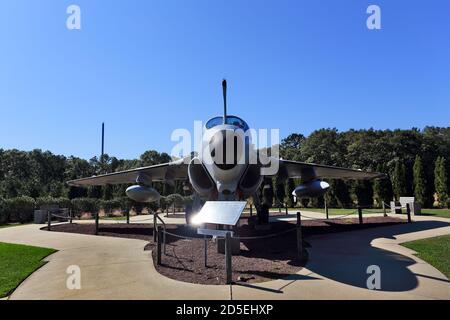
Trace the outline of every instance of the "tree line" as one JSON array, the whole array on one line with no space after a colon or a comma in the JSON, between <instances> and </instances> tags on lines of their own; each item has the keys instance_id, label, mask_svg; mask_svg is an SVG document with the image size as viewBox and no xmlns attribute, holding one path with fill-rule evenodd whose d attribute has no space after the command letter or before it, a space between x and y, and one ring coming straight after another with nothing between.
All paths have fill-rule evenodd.
<instances>
[{"instance_id":1,"label":"tree line","mask_svg":"<svg viewBox=\"0 0 450 320\"><path fill-rule=\"evenodd\" d=\"M340 132L336 129L322 129L314 131L308 137L296 132L281 140L280 149L280 156L284 159L382 172L387 174L388 179L373 181L354 181L330 180L330 189L324 197L313 199L301 199L301 206L323 206L325 198L329 207L350 207L356 205L378 206L401 196L414 196L423 207L449 206L450 142L450 127L426 127L422 130L414 128L409 130L352 130ZM110 200L124 197L126 185L82 188L67 186L66 181L103 173L113 172L167 162L171 160L170 155L152 150L144 152L138 159L126 160L107 155L87 160L72 156L68 157L41 150L25 151L0 149L0 198L6 199L27 196L35 199L45 197L74 199L79 198L90 198ZM275 205L295 205L291 192L302 181L291 179L282 183L272 179L266 179L261 187L261 192L266 202ZM172 185L155 183L155 188L164 196L175 194L186 196L181 180Z\"/></svg>"}]
</instances>

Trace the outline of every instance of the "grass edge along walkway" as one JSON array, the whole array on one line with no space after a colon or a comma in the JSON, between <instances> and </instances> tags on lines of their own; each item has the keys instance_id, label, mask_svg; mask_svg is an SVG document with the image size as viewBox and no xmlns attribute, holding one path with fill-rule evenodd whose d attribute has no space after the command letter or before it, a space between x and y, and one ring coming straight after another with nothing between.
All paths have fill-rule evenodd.
<instances>
[{"instance_id":1,"label":"grass edge along walkway","mask_svg":"<svg viewBox=\"0 0 450 320\"><path fill-rule=\"evenodd\" d=\"M441 272L450 280L450 235L445 235L436 237L418 240L402 243L401 245L417 252L416 256L430 264Z\"/></svg>"},{"instance_id":2,"label":"grass edge along walkway","mask_svg":"<svg viewBox=\"0 0 450 320\"><path fill-rule=\"evenodd\" d=\"M25 279L42 266L46 264L46 262L42 260L58 250L53 249L0 242L0 299L9 296Z\"/></svg>"}]
</instances>

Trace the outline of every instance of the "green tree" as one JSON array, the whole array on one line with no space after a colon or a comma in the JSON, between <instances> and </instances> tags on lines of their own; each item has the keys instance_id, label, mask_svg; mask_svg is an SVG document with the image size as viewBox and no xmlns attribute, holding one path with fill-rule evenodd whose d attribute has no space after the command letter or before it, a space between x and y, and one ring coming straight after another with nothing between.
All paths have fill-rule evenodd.
<instances>
[{"instance_id":1,"label":"green tree","mask_svg":"<svg viewBox=\"0 0 450 320\"><path fill-rule=\"evenodd\" d=\"M435 177L434 182L435 180L435 189L437 196L438 203L440 207L444 207L447 203L448 197L447 174L446 162L444 157L438 157L435 162L435 168L434 173Z\"/></svg>"},{"instance_id":2,"label":"green tree","mask_svg":"<svg viewBox=\"0 0 450 320\"><path fill-rule=\"evenodd\" d=\"M287 179L285 186L286 199L288 207L292 207L291 208L295 206L294 197L292 194L292 193L295 189L295 183L293 179Z\"/></svg>"},{"instance_id":3,"label":"green tree","mask_svg":"<svg viewBox=\"0 0 450 320\"><path fill-rule=\"evenodd\" d=\"M371 181L363 180L357 180L359 181L354 181L353 186L354 193L356 197L358 205L366 207L367 206L372 206L373 204L373 189Z\"/></svg>"},{"instance_id":4,"label":"green tree","mask_svg":"<svg viewBox=\"0 0 450 320\"><path fill-rule=\"evenodd\" d=\"M285 199L286 195L284 183L277 181L275 184L275 193L278 205L283 206L285 202Z\"/></svg>"},{"instance_id":5,"label":"green tree","mask_svg":"<svg viewBox=\"0 0 450 320\"><path fill-rule=\"evenodd\" d=\"M395 165L395 168L392 177L392 182L394 194L397 200L399 200L399 197L408 195L407 194L406 179L406 168L403 162L399 161L397 161Z\"/></svg>"},{"instance_id":6,"label":"green tree","mask_svg":"<svg viewBox=\"0 0 450 320\"><path fill-rule=\"evenodd\" d=\"M414 165L413 168L413 177L414 193L415 201L419 203L422 207L425 205L426 199L426 180L423 166L422 159L418 154L415 159Z\"/></svg>"},{"instance_id":7,"label":"green tree","mask_svg":"<svg viewBox=\"0 0 450 320\"><path fill-rule=\"evenodd\" d=\"M376 179L374 182L374 191L377 202L379 206L382 206L382 203L388 203L392 200L393 196L391 181L389 176L385 177L387 178L381 179ZM378 172L387 174L386 169L386 167L382 164L378 164L376 171Z\"/></svg>"}]
</instances>

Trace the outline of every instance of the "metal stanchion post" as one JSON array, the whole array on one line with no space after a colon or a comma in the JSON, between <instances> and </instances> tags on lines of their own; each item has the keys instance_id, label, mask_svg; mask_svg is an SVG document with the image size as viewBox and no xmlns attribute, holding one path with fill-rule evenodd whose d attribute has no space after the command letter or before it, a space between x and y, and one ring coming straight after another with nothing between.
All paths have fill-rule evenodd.
<instances>
[{"instance_id":1,"label":"metal stanchion post","mask_svg":"<svg viewBox=\"0 0 450 320\"><path fill-rule=\"evenodd\" d=\"M207 238L205 234L204 239L204 266L207 267Z\"/></svg>"},{"instance_id":2,"label":"metal stanchion post","mask_svg":"<svg viewBox=\"0 0 450 320\"><path fill-rule=\"evenodd\" d=\"M408 204L407 202L406 207L407 215L408 223L411 223L411 210L409 202Z\"/></svg>"},{"instance_id":3,"label":"metal stanchion post","mask_svg":"<svg viewBox=\"0 0 450 320\"><path fill-rule=\"evenodd\" d=\"M362 208L358 206L357 211L358 209L359 223L359 224L363 224L362 209Z\"/></svg>"},{"instance_id":4,"label":"metal stanchion post","mask_svg":"<svg viewBox=\"0 0 450 320\"><path fill-rule=\"evenodd\" d=\"M153 219L153 240L155 244L157 241L157 212L154 212Z\"/></svg>"},{"instance_id":5,"label":"metal stanchion post","mask_svg":"<svg viewBox=\"0 0 450 320\"><path fill-rule=\"evenodd\" d=\"M161 226L158 226L157 229L157 264L160 265L161 265L161 251L162 233Z\"/></svg>"},{"instance_id":6,"label":"metal stanchion post","mask_svg":"<svg viewBox=\"0 0 450 320\"><path fill-rule=\"evenodd\" d=\"M99 227L99 214L97 211L95 218L95 235L98 235Z\"/></svg>"}]
</instances>

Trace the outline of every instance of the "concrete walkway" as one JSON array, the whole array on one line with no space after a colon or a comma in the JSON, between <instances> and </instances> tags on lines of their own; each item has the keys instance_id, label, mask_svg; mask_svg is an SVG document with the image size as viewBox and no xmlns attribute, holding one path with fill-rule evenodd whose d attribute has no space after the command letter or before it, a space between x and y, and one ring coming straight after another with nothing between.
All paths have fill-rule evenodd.
<instances>
[{"instance_id":1,"label":"concrete walkway","mask_svg":"<svg viewBox=\"0 0 450 320\"><path fill-rule=\"evenodd\" d=\"M308 238L310 258L306 267L298 273L285 279L256 284L225 286L212 286L189 284L169 279L157 273L151 260L150 252L143 250L146 242L141 240L126 239L41 231L39 225L30 225L0 229L0 241L55 248L59 251L46 259L48 263L28 278L15 290L10 299L444 299L450 299L450 284L446 277L433 267L414 256L412 251L399 245L403 242L442 235L450 234L450 223L449 219L430 217L415 217L416 222L412 224L383 227L336 234L329 234ZM369 265L378 265L381 270L381 290L375 291L366 289L366 281L369 276L366 272ZM69 290L66 286L68 275L65 270L72 265L78 265L81 269L81 290Z\"/></svg>"}]
</instances>

